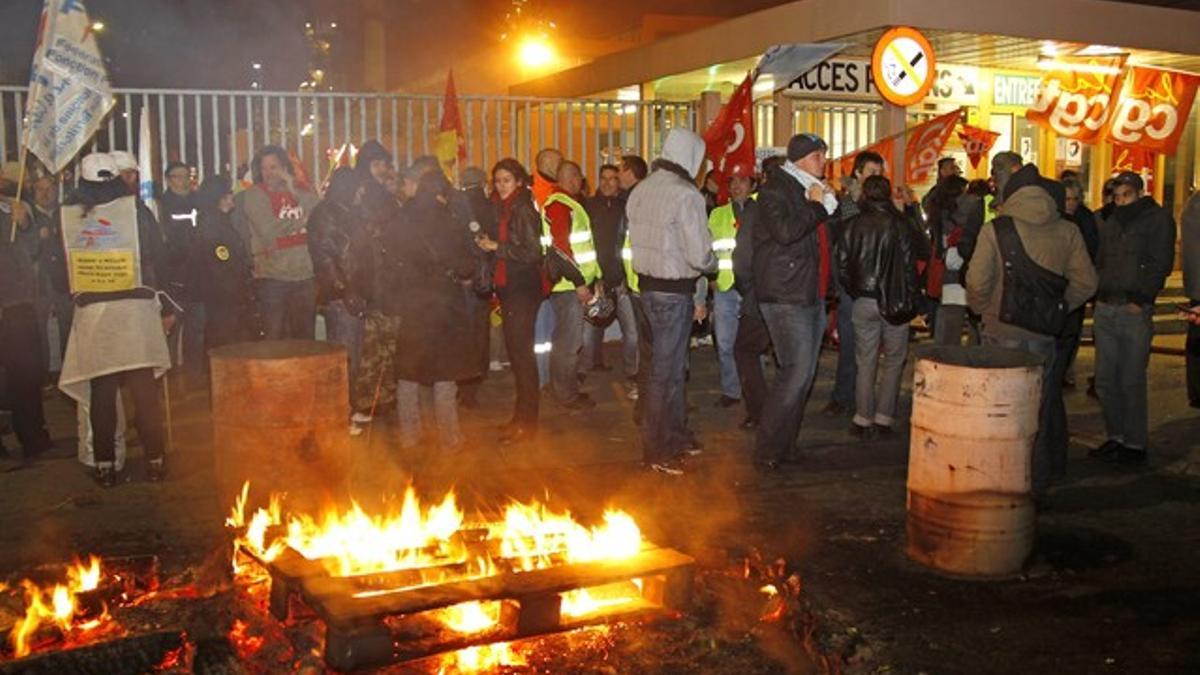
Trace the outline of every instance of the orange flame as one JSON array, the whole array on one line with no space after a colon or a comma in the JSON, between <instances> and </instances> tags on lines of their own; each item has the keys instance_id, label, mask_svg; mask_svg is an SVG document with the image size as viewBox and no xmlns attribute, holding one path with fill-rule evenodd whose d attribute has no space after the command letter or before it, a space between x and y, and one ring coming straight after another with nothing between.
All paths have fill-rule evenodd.
<instances>
[{"instance_id":1,"label":"orange flame","mask_svg":"<svg viewBox=\"0 0 1200 675\"><path fill-rule=\"evenodd\" d=\"M64 632L71 631L78 611L77 594L97 589L101 578L101 562L97 556L89 556L88 563L84 564L76 560L68 570L66 583L44 588L27 579L20 582L25 594L25 616L14 623L10 633L10 642L17 658L30 654L32 638L41 625L56 625ZM104 616L79 625L81 630L88 630L97 626L103 621Z\"/></svg>"}]
</instances>

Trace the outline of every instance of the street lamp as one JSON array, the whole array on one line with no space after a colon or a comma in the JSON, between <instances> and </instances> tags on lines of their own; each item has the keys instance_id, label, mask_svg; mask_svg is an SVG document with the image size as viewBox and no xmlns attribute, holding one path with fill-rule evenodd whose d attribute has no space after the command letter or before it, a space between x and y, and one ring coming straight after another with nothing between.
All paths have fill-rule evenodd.
<instances>
[{"instance_id":1,"label":"street lamp","mask_svg":"<svg viewBox=\"0 0 1200 675\"><path fill-rule=\"evenodd\" d=\"M548 41L543 37L530 37L525 38L518 47L518 57L522 65L531 68L539 68L550 64L554 58L554 50Z\"/></svg>"}]
</instances>

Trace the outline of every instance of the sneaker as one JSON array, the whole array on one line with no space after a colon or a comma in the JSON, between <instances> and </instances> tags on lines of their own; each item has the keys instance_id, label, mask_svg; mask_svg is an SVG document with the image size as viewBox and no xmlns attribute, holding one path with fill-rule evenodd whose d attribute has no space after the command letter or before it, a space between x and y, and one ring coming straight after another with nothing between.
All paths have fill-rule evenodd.
<instances>
[{"instance_id":1,"label":"sneaker","mask_svg":"<svg viewBox=\"0 0 1200 675\"><path fill-rule=\"evenodd\" d=\"M741 403L741 399L728 396L723 394L715 403L715 407L724 408L728 408L736 406Z\"/></svg>"},{"instance_id":2,"label":"sneaker","mask_svg":"<svg viewBox=\"0 0 1200 675\"><path fill-rule=\"evenodd\" d=\"M705 447L698 439L691 435L679 452L679 456L697 456L703 453Z\"/></svg>"},{"instance_id":3,"label":"sneaker","mask_svg":"<svg viewBox=\"0 0 1200 675\"><path fill-rule=\"evenodd\" d=\"M588 394L583 393L579 393L572 399L561 404L564 407L570 410L587 410L595 407L596 403Z\"/></svg>"},{"instance_id":4,"label":"sneaker","mask_svg":"<svg viewBox=\"0 0 1200 675\"><path fill-rule=\"evenodd\" d=\"M351 422L358 424L366 424L371 422L373 418L370 414L363 412L355 412L351 417Z\"/></svg>"},{"instance_id":5,"label":"sneaker","mask_svg":"<svg viewBox=\"0 0 1200 675\"><path fill-rule=\"evenodd\" d=\"M356 437L362 435L364 432L364 427L353 423L349 425L348 433L352 437Z\"/></svg>"},{"instance_id":6,"label":"sneaker","mask_svg":"<svg viewBox=\"0 0 1200 675\"><path fill-rule=\"evenodd\" d=\"M684 472L681 466L676 462L668 460L669 461L651 463L649 466L650 469L656 472L671 476L682 476Z\"/></svg>"},{"instance_id":7,"label":"sneaker","mask_svg":"<svg viewBox=\"0 0 1200 675\"><path fill-rule=\"evenodd\" d=\"M626 396L627 400L634 401L638 401L639 393L638 386L635 382L631 382L626 385Z\"/></svg>"},{"instance_id":8,"label":"sneaker","mask_svg":"<svg viewBox=\"0 0 1200 675\"><path fill-rule=\"evenodd\" d=\"M163 459L149 461L147 465L147 480L151 482L162 482L165 477L165 464Z\"/></svg>"},{"instance_id":9,"label":"sneaker","mask_svg":"<svg viewBox=\"0 0 1200 675\"><path fill-rule=\"evenodd\" d=\"M830 401L822 410L822 414L828 417L839 417L849 412L848 407L836 401Z\"/></svg>"},{"instance_id":10,"label":"sneaker","mask_svg":"<svg viewBox=\"0 0 1200 675\"><path fill-rule=\"evenodd\" d=\"M489 370L493 372L503 371L503 366L500 361L494 360L489 363Z\"/></svg>"},{"instance_id":11,"label":"sneaker","mask_svg":"<svg viewBox=\"0 0 1200 675\"><path fill-rule=\"evenodd\" d=\"M1121 442L1114 440L1109 440L1088 452L1089 457L1105 460L1111 460L1116 458L1124 446Z\"/></svg>"},{"instance_id":12,"label":"sneaker","mask_svg":"<svg viewBox=\"0 0 1200 675\"><path fill-rule=\"evenodd\" d=\"M97 466L95 472L95 480L101 487L110 488L116 486L116 472L114 468L110 466Z\"/></svg>"},{"instance_id":13,"label":"sneaker","mask_svg":"<svg viewBox=\"0 0 1200 675\"><path fill-rule=\"evenodd\" d=\"M1147 464L1147 450L1139 448L1133 448L1121 446L1113 460L1118 464L1132 466L1140 466Z\"/></svg>"}]
</instances>

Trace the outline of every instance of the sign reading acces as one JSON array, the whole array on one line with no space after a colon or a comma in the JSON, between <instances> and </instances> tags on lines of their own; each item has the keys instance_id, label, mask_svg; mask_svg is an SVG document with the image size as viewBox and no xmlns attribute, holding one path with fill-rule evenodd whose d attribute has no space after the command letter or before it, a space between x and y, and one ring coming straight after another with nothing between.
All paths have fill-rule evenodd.
<instances>
[{"instance_id":1,"label":"sign reading acces","mask_svg":"<svg viewBox=\"0 0 1200 675\"><path fill-rule=\"evenodd\" d=\"M917 103L924 99L934 85L936 69L934 52L929 42L920 32L908 27L897 27L886 31L875 45L872 60L872 71L877 89L882 97L895 105L903 107Z\"/></svg>"}]
</instances>

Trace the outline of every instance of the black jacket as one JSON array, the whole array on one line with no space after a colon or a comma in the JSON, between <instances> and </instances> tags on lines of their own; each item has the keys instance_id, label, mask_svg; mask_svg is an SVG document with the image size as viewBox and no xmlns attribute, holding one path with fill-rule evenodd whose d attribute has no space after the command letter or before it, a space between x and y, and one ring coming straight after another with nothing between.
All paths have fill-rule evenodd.
<instances>
[{"instance_id":1,"label":"black jacket","mask_svg":"<svg viewBox=\"0 0 1200 675\"><path fill-rule=\"evenodd\" d=\"M734 285L741 295L745 296L752 292L754 286L753 259L754 245L753 238L756 225L759 219L759 205L756 199L747 199L743 205L739 207L735 201L734 206L735 216L739 225L735 237L736 246L732 254L732 260L734 275Z\"/></svg>"},{"instance_id":2,"label":"black jacket","mask_svg":"<svg viewBox=\"0 0 1200 675\"><path fill-rule=\"evenodd\" d=\"M913 229L910 222L889 202L864 202L860 213L846 224L836 248L836 266L840 287L853 298L879 298L881 286L886 283L888 274L899 273L915 275L916 259L913 249ZM900 271L892 268L898 261L902 264Z\"/></svg>"},{"instance_id":3,"label":"black jacket","mask_svg":"<svg viewBox=\"0 0 1200 675\"><path fill-rule=\"evenodd\" d=\"M501 298L514 292L542 294L541 272L543 259L543 250L541 244L542 223L528 188L521 188L510 203L511 212L509 219L506 238L497 237L498 247L495 253L495 261L504 261L506 281L504 286L497 289ZM496 223L503 219L505 204L496 196L493 203Z\"/></svg>"},{"instance_id":4,"label":"black jacket","mask_svg":"<svg viewBox=\"0 0 1200 675\"><path fill-rule=\"evenodd\" d=\"M1074 214L1064 214L1066 219L1076 224L1085 243L1088 253L1095 265L1100 245L1100 234L1095 212L1080 203Z\"/></svg>"},{"instance_id":5,"label":"black jacket","mask_svg":"<svg viewBox=\"0 0 1200 675\"><path fill-rule=\"evenodd\" d=\"M1120 304L1131 302L1144 306L1153 304L1174 264L1175 225L1172 215L1147 195L1132 204L1115 207L1109 217L1100 222L1100 246L1096 265L1099 281L1097 296L1098 301Z\"/></svg>"},{"instance_id":6,"label":"black jacket","mask_svg":"<svg viewBox=\"0 0 1200 675\"><path fill-rule=\"evenodd\" d=\"M823 205L808 200L802 185L782 169L774 168L768 174L766 182L759 191L759 218L753 232L753 255L754 287L759 301L766 303L789 303L809 305L819 302L820 249L817 226L830 218Z\"/></svg>"},{"instance_id":7,"label":"black jacket","mask_svg":"<svg viewBox=\"0 0 1200 675\"><path fill-rule=\"evenodd\" d=\"M192 194L181 196L167 189L161 197L160 222L164 237L165 289L177 300L203 300L208 281L203 276L204 265L199 251L200 239L195 199Z\"/></svg>"},{"instance_id":8,"label":"black jacket","mask_svg":"<svg viewBox=\"0 0 1200 675\"><path fill-rule=\"evenodd\" d=\"M352 252L352 242L361 237L363 214L354 202L360 179L351 171L336 172L323 199L312 211L309 218L307 244L312 261L319 305L341 300L345 302L349 311L360 315L365 309L364 294L353 286L358 259Z\"/></svg>"},{"instance_id":9,"label":"black jacket","mask_svg":"<svg viewBox=\"0 0 1200 675\"><path fill-rule=\"evenodd\" d=\"M606 287L615 288L624 282L625 276L621 253L624 243L625 208L626 200L620 195L609 197L597 194L586 200L584 205L589 215L593 239L602 278Z\"/></svg>"}]
</instances>

